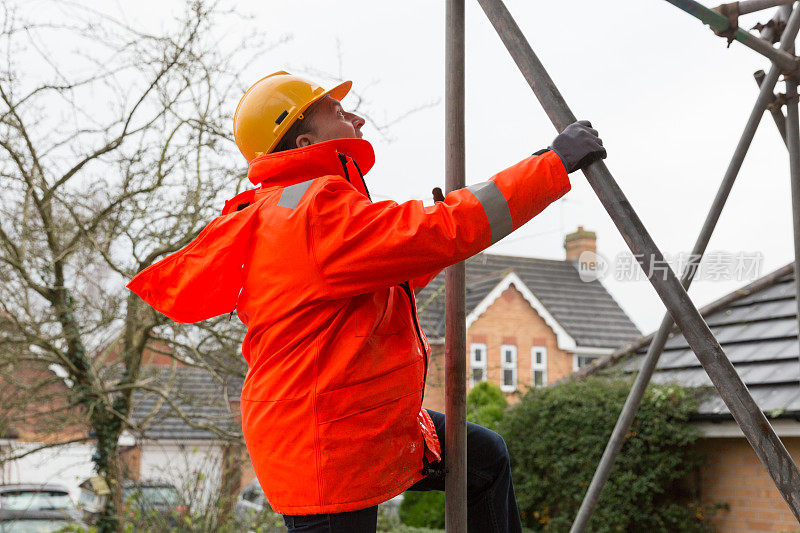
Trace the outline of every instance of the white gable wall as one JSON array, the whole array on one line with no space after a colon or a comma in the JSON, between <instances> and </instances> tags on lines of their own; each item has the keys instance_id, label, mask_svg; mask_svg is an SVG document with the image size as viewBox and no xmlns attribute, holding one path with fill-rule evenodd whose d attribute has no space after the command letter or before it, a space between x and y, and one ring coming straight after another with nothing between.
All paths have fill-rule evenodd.
<instances>
[{"instance_id":1,"label":"white gable wall","mask_svg":"<svg viewBox=\"0 0 800 533\"><path fill-rule=\"evenodd\" d=\"M94 444L84 443L74 443L39 450L14 461L0 461L0 483L6 484L11 483L51 483L64 485L70 489L70 493L75 501L77 497L77 486L84 480L95 475L91 458L95 450ZM37 443L6 441L0 441L0 453L4 456L35 450L45 444Z\"/></svg>"},{"instance_id":2,"label":"white gable wall","mask_svg":"<svg viewBox=\"0 0 800 533\"><path fill-rule=\"evenodd\" d=\"M186 501L208 503L215 497L220 487L221 475L222 448L217 444L201 441L192 442L164 441L146 441L141 443L141 458L140 479L170 481L183 494Z\"/></svg>"}]
</instances>

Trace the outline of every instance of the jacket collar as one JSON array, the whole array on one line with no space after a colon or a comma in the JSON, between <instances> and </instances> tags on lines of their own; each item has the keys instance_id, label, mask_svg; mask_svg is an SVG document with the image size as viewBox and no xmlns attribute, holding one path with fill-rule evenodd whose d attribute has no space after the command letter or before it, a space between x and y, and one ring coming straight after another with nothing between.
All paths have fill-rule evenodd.
<instances>
[{"instance_id":1,"label":"jacket collar","mask_svg":"<svg viewBox=\"0 0 800 533\"><path fill-rule=\"evenodd\" d=\"M362 177L374 166L375 157L373 148L368 141L361 139L336 139L291 150L263 155L251 161L248 172L248 177L253 184L259 185L263 188L285 187L327 175L339 175L344 177L360 192L369 198L369 192ZM250 189L225 202L222 214L225 215L242 209L253 203L257 189Z\"/></svg>"},{"instance_id":2,"label":"jacket collar","mask_svg":"<svg viewBox=\"0 0 800 533\"><path fill-rule=\"evenodd\" d=\"M335 139L300 148L274 153L266 154L252 160L248 172L248 178L253 184L265 187L284 187L326 175L345 175L340 154L347 156L348 160L354 160L359 169L361 175L365 175L374 165L375 157L373 148L368 141L361 139Z\"/></svg>"}]
</instances>

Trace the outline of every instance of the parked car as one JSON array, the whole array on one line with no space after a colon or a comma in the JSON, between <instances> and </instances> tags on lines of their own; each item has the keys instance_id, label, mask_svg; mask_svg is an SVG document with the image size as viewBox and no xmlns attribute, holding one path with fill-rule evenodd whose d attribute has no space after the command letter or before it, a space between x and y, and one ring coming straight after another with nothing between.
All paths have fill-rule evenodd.
<instances>
[{"instance_id":1,"label":"parked car","mask_svg":"<svg viewBox=\"0 0 800 533\"><path fill-rule=\"evenodd\" d=\"M24 511L2 510L0 513L0 533L48 533L60 531L69 526L85 528L87 524L64 513L63 510L28 510Z\"/></svg>"},{"instance_id":2,"label":"parked car","mask_svg":"<svg viewBox=\"0 0 800 533\"><path fill-rule=\"evenodd\" d=\"M122 487L123 513L134 519L144 518L156 516L167 519L171 522L177 522L185 511L180 494L176 488L168 482L155 480L123 480ZM78 499L79 506L83 511L87 521L94 522L100 512L104 508L109 491L102 478L93 477L86 480L79 486L81 492Z\"/></svg>"},{"instance_id":3,"label":"parked car","mask_svg":"<svg viewBox=\"0 0 800 533\"><path fill-rule=\"evenodd\" d=\"M234 508L234 513L237 520L240 524L251 525L262 525L255 522L262 518L260 514L271 509L262 489L257 479L253 479L240 493ZM381 504L389 514L396 517L398 513L399 506L403 498L403 494L401 494Z\"/></svg>"},{"instance_id":4,"label":"parked car","mask_svg":"<svg viewBox=\"0 0 800 533\"><path fill-rule=\"evenodd\" d=\"M0 486L0 519L4 513L36 512L40 511L51 512L68 519L77 520L81 518L81 514L71 498L67 487L54 484L9 484Z\"/></svg>"},{"instance_id":5,"label":"parked car","mask_svg":"<svg viewBox=\"0 0 800 533\"><path fill-rule=\"evenodd\" d=\"M234 513L236 517L241 523L248 524L255 520L257 516L265 510L268 506L267 500L261 487L257 479L253 479L241 492L234 507Z\"/></svg>"}]
</instances>

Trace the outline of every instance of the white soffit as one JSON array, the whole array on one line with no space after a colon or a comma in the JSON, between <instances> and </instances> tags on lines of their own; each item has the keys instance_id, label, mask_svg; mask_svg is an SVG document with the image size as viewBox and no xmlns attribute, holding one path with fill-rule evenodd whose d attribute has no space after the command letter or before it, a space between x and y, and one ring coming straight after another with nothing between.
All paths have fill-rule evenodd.
<instances>
[{"instance_id":1,"label":"white soffit","mask_svg":"<svg viewBox=\"0 0 800 533\"><path fill-rule=\"evenodd\" d=\"M691 423L699 430L702 437L709 438L744 438L744 435L740 427L733 420L717 422L701 421ZM792 419L773 419L769 421L776 434L780 437L796 437L800 436L800 423Z\"/></svg>"}]
</instances>

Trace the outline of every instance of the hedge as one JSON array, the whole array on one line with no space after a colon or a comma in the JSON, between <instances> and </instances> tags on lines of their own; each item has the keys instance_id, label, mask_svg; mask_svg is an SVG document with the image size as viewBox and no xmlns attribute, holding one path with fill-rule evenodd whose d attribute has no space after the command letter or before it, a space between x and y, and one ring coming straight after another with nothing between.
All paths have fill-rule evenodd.
<instances>
[{"instance_id":1,"label":"hedge","mask_svg":"<svg viewBox=\"0 0 800 533\"><path fill-rule=\"evenodd\" d=\"M630 388L628 381L595 378L580 382L576 381L551 387L532 389L517 404L506 410L498 430L505 438L511 457L514 483L523 524L537 531L568 531L595 470ZM701 508L692 489L692 475L703 459L692 447L699 434L686 420L697 404L694 394L686 389L671 385L649 387L587 529L594 532L643 531L707 531L711 527L705 519L716 509Z\"/></svg>"}]
</instances>

